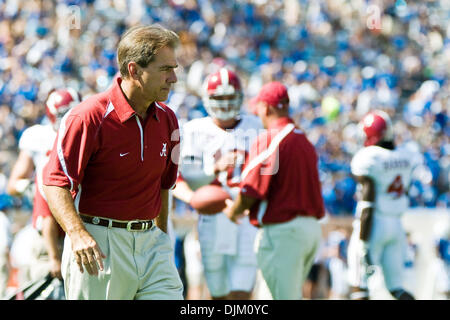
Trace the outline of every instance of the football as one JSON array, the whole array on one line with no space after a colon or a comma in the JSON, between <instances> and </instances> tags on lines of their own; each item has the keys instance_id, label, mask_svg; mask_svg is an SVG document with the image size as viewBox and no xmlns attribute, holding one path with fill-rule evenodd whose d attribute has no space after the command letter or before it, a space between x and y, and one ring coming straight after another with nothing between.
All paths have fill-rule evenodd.
<instances>
[{"instance_id":1,"label":"football","mask_svg":"<svg viewBox=\"0 0 450 320\"><path fill-rule=\"evenodd\" d=\"M195 191L193 196L190 202L191 207L198 211L199 213L204 214L215 214L220 212L226 207L225 203L226 199L231 199L231 196L221 187L217 185L206 185L201 187Z\"/></svg>"}]
</instances>

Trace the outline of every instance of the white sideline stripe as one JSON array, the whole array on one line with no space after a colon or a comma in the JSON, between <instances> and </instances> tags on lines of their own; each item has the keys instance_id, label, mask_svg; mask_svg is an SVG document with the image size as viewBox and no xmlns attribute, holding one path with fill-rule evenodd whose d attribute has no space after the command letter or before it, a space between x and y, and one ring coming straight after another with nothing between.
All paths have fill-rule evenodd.
<instances>
[{"instance_id":1,"label":"white sideline stripe","mask_svg":"<svg viewBox=\"0 0 450 320\"><path fill-rule=\"evenodd\" d=\"M253 159L242 173L241 176L241 181L243 181L250 171L255 168L258 164L262 163L270 157L272 153L274 153L281 142L295 127L295 125L291 123L285 126L274 138L267 149L265 150L255 158Z\"/></svg>"},{"instance_id":2,"label":"white sideline stripe","mask_svg":"<svg viewBox=\"0 0 450 320\"><path fill-rule=\"evenodd\" d=\"M62 148L62 141L65 131L66 126L65 123L68 117L71 113L73 109L70 109L64 116L61 121L59 130L58 131L57 152L58 158L65 175L66 175L69 180L71 184L70 191L73 191L73 180L70 176L68 172Z\"/></svg>"}]
</instances>

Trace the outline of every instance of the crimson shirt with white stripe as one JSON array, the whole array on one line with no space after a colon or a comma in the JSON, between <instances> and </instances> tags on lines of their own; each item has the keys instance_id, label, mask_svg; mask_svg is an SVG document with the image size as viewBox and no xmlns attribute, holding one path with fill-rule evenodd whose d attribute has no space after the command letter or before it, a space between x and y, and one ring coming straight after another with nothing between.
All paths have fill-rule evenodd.
<instances>
[{"instance_id":1,"label":"crimson shirt with white stripe","mask_svg":"<svg viewBox=\"0 0 450 320\"><path fill-rule=\"evenodd\" d=\"M290 118L284 116L270 126L266 132L260 135L252 147L242 175L242 180L240 184L242 194L249 197L260 199L250 210L250 221L253 225L258 226L269 224L286 222L298 216L311 216L319 219L323 217L325 213L318 171L318 158L314 147L308 140L302 131L296 128Z\"/></svg>"},{"instance_id":2,"label":"crimson shirt with white stripe","mask_svg":"<svg viewBox=\"0 0 450 320\"><path fill-rule=\"evenodd\" d=\"M44 170L44 184L69 188L72 193L77 210L82 213L121 220L152 219L158 215L161 207L160 190L173 188L177 177L178 163L177 146L179 142L178 121L173 111L162 103L154 103L148 108L146 120L139 117L129 104L120 88L121 78L117 78L111 87L105 92L92 96L70 110L64 117L48 163Z\"/></svg>"}]
</instances>

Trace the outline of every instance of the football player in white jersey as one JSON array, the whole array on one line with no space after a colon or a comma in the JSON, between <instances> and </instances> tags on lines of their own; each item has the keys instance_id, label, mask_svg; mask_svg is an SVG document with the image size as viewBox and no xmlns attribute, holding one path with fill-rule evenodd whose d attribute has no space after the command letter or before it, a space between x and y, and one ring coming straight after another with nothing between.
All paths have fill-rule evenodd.
<instances>
[{"instance_id":1,"label":"football player in white jersey","mask_svg":"<svg viewBox=\"0 0 450 320\"><path fill-rule=\"evenodd\" d=\"M21 280L26 281L36 280L50 272L53 277L61 279L61 250L60 246L64 233L50 212L42 188L42 170L48 160L48 156L53 146L61 118L72 107L81 102L81 95L72 88L65 89L55 89L50 92L45 103L47 117L50 124L37 124L25 129L19 141L19 155L12 169L8 182L7 191L10 195L20 196L29 189L33 195L33 202L32 225L37 231L37 236L32 242L35 258Z\"/></svg>"},{"instance_id":2,"label":"football player in white jersey","mask_svg":"<svg viewBox=\"0 0 450 320\"><path fill-rule=\"evenodd\" d=\"M205 81L203 102L209 116L189 121L182 128L181 141L181 153L180 178L173 193L175 197L189 203L194 192L200 187L211 183L220 185L234 198L239 190L238 186L242 167L244 163L246 154L262 126L260 120L255 116L241 113L241 108L243 96L240 80L234 71L223 68L209 75ZM211 215L200 214L198 226L199 239L203 266L206 281L212 299L232 299L241 300L250 299L255 281L257 267L253 244L257 229L245 218L239 226L233 223L222 213Z\"/></svg>"},{"instance_id":3,"label":"football player in white jersey","mask_svg":"<svg viewBox=\"0 0 450 320\"><path fill-rule=\"evenodd\" d=\"M369 291L367 286L368 278L374 271L374 266L379 266L382 271L387 289L395 299L414 299L412 295L403 289L403 271L406 251L406 237L401 220L402 214L407 210L409 203L407 192L414 169L420 156L407 151L396 149L393 142L394 138L391 121L388 115L382 111L376 110L368 113L362 120L360 124L360 129L365 139L363 148L356 153L351 162L351 170L360 187L360 198L357 203L356 218L353 224L353 231L348 250L349 280L352 290L351 299L369 299Z\"/></svg>"}]
</instances>

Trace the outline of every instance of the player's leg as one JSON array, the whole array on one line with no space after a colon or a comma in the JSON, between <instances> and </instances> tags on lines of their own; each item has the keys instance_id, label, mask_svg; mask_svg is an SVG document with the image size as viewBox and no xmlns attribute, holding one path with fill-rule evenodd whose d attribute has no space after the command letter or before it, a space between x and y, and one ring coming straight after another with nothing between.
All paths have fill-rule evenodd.
<instances>
[{"instance_id":1,"label":"player's leg","mask_svg":"<svg viewBox=\"0 0 450 320\"><path fill-rule=\"evenodd\" d=\"M202 260L205 278L208 289L211 296L212 300L226 300L230 292L228 275L227 269L225 255L213 255L209 254L205 260L206 256L202 254Z\"/></svg>"},{"instance_id":2,"label":"player's leg","mask_svg":"<svg viewBox=\"0 0 450 320\"><path fill-rule=\"evenodd\" d=\"M198 227L198 232L203 268L206 281L209 292L213 300L226 300L230 291L228 275L228 269L226 257L224 254L220 254L215 251L216 225L216 216L200 216Z\"/></svg>"},{"instance_id":3,"label":"player's leg","mask_svg":"<svg viewBox=\"0 0 450 320\"><path fill-rule=\"evenodd\" d=\"M229 262L230 292L228 299L233 300L250 300L256 279L257 266L256 255L254 251L254 242L258 229L250 224L248 217L244 218L239 226L238 231L237 254L231 257Z\"/></svg>"},{"instance_id":4,"label":"player's leg","mask_svg":"<svg viewBox=\"0 0 450 320\"><path fill-rule=\"evenodd\" d=\"M395 299L400 300L415 300L411 293L407 292L403 287L403 274L405 258L405 245L406 238L402 229L399 228L392 242L386 245L382 256L381 265L382 268L386 286L388 290Z\"/></svg>"},{"instance_id":5,"label":"player's leg","mask_svg":"<svg viewBox=\"0 0 450 320\"><path fill-rule=\"evenodd\" d=\"M347 252L348 277L348 281L350 288L350 298L353 300L369 300L369 294L367 286L365 265L362 260L363 258L363 244L359 237L360 229L360 223L358 219L353 222L353 230L350 239Z\"/></svg>"},{"instance_id":6,"label":"player's leg","mask_svg":"<svg viewBox=\"0 0 450 320\"><path fill-rule=\"evenodd\" d=\"M252 296L252 292L256 278L256 267L250 266L236 266L232 268L231 275L232 279L231 282L231 286L235 286L235 289L231 290L227 298L229 300L250 300ZM236 285L239 280L242 282L237 285L243 289L236 288Z\"/></svg>"},{"instance_id":7,"label":"player's leg","mask_svg":"<svg viewBox=\"0 0 450 320\"><path fill-rule=\"evenodd\" d=\"M238 262L235 257L232 257L230 263L230 275L229 273L230 281L230 292L228 296L228 300L250 300L254 286L255 285L257 268L255 265L246 265Z\"/></svg>"},{"instance_id":8,"label":"player's leg","mask_svg":"<svg viewBox=\"0 0 450 320\"><path fill-rule=\"evenodd\" d=\"M376 295L378 291L376 281L369 281L369 278L377 279L377 274L376 272L377 268L382 268L382 260L384 256L386 245L391 241L392 237L391 225L392 221L392 217L387 217L374 215L373 219L372 228L367 249L363 249L363 255L361 261L363 266L362 270L365 271L361 274L366 278L363 280L367 283L367 287L369 291L369 296Z\"/></svg>"},{"instance_id":9,"label":"player's leg","mask_svg":"<svg viewBox=\"0 0 450 320\"><path fill-rule=\"evenodd\" d=\"M33 241L29 242L32 249L32 256L29 258L31 259L30 274L31 280L34 281L44 277L49 272L50 268L50 264L49 257L45 245L44 239L40 233L36 229L36 232L33 238Z\"/></svg>"},{"instance_id":10,"label":"player's leg","mask_svg":"<svg viewBox=\"0 0 450 320\"><path fill-rule=\"evenodd\" d=\"M36 190L34 200L32 217L34 226L39 232L39 239L33 244L34 250L37 250L34 259L33 266L35 266L32 271L32 272L36 273L32 276L35 280L46 276L50 271L53 276L58 276L61 267L60 264L63 244L62 231L53 216L48 206L47 202L44 198L40 189L36 187ZM62 280L57 281L55 280L52 287L54 288L53 292L51 296L53 300L57 299L60 300L65 299L63 291L64 284ZM56 238L54 232L58 232L58 236Z\"/></svg>"},{"instance_id":11,"label":"player's leg","mask_svg":"<svg viewBox=\"0 0 450 320\"><path fill-rule=\"evenodd\" d=\"M187 286L186 291L186 300L201 300L203 297L203 290L205 283L203 268L201 260L200 244L199 244L197 231L195 226L195 229L191 230L185 237L184 244L184 252L186 265L185 269Z\"/></svg>"}]
</instances>

